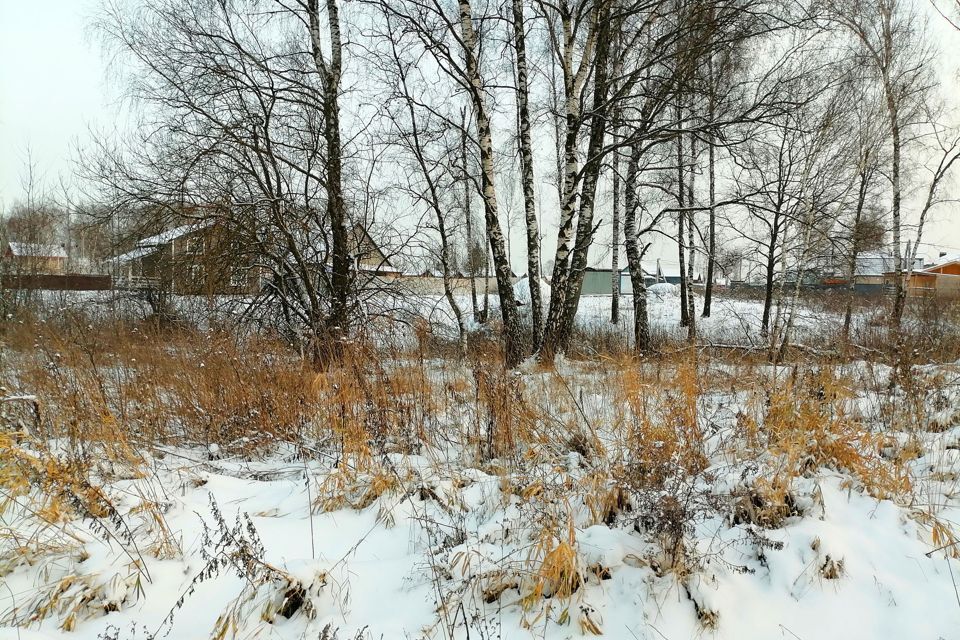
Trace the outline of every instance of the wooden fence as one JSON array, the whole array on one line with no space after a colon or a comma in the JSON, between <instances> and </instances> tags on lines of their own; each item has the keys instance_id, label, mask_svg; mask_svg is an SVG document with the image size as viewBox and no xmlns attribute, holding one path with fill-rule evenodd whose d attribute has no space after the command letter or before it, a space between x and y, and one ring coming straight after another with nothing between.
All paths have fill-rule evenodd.
<instances>
[{"instance_id":1,"label":"wooden fence","mask_svg":"<svg viewBox=\"0 0 960 640\"><path fill-rule=\"evenodd\" d=\"M7 289L36 290L98 291L111 289L111 277L107 275L75 274L5 274L0 277L0 288Z\"/></svg>"}]
</instances>

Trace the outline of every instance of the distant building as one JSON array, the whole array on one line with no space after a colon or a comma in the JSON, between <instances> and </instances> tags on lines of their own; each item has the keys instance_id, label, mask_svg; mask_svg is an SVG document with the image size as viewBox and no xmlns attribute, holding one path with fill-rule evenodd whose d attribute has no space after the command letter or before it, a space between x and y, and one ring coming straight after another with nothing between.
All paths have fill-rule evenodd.
<instances>
[{"instance_id":1,"label":"distant building","mask_svg":"<svg viewBox=\"0 0 960 640\"><path fill-rule=\"evenodd\" d=\"M895 258L892 254L884 252L864 252L857 256L854 274L854 287L857 292L866 294L882 292L885 281L885 274L893 272L895 267ZM924 268L922 257L917 257L913 267L916 272ZM845 278L842 284L848 284Z\"/></svg>"},{"instance_id":2,"label":"distant building","mask_svg":"<svg viewBox=\"0 0 960 640\"><path fill-rule=\"evenodd\" d=\"M262 280L268 276L266 270L258 265L255 249L245 245L242 237L230 231L227 226L209 221L203 221L176 227L138 241L133 249L110 260L116 287L128 289L162 289L172 293L189 295L234 294L254 294L262 288ZM355 270L371 276L393 276L400 273L362 226L356 224L351 233L354 248ZM329 269L329 265L316 264L317 271ZM318 250L322 249L323 238L316 240Z\"/></svg>"},{"instance_id":3,"label":"distant building","mask_svg":"<svg viewBox=\"0 0 960 640\"><path fill-rule=\"evenodd\" d=\"M233 277L232 270L240 265L219 264L215 270L219 271L230 270L224 282L213 282L212 266L207 259L214 245L221 242L211 223L198 222L172 228L155 235L137 241L135 248L111 260L115 287L123 289L161 289L180 294L194 294L209 291L217 293L234 292L245 292L248 288L246 278Z\"/></svg>"},{"instance_id":4,"label":"distant building","mask_svg":"<svg viewBox=\"0 0 960 640\"><path fill-rule=\"evenodd\" d=\"M678 262L670 262L657 259L655 275L656 282L662 282L672 284L679 284L682 280L680 266ZM699 270L699 266L694 269L693 277L690 281L694 284L703 284L704 280L704 276ZM715 278L714 282L718 282Z\"/></svg>"},{"instance_id":5,"label":"distant building","mask_svg":"<svg viewBox=\"0 0 960 640\"><path fill-rule=\"evenodd\" d=\"M908 297L922 297L944 299L960 299L960 255L951 255L941 254L940 258L933 263L911 273L908 280L905 273L901 275L906 281L906 291ZM896 273L891 271L884 274L885 291L889 293L895 292L896 280Z\"/></svg>"},{"instance_id":6,"label":"distant building","mask_svg":"<svg viewBox=\"0 0 960 640\"><path fill-rule=\"evenodd\" d=\"M63 245L16 242L12 241L7 243L3 256L9 271L17 273L50 274L60 274L66 272L67 252Z\"/></svg>"},{"instance_id":7,"label":"distant building","mask_svg":"<svg viewBox=\"0 0 960 640\"><path fill-rule=\"evenodd\" d=\"M587 267L584 272L581 290L581 295L612 295L612 269ZM620 293L624 295L631 295L633 291L629 267L623 267L619 272L619 281ZM665 280L658 279L656 267L645 263L642 267L644 275L644 281L647 286Z\"/></svg>"}]
</instances>

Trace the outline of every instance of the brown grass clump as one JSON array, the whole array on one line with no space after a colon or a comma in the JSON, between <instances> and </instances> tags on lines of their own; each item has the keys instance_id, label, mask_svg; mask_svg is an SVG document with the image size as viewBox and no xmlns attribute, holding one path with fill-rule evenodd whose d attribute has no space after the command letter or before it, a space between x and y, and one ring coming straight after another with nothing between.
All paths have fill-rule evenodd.
<instances>
[{"instance_id":1,"label":"brown grass clump","mask_svg":"<svg viewBox=\"0 0 960 640\"><path fill-rule=\"evenodd\" d=\"M759 477L748 487L740 487L733 492L733 524L751 523L764 528L774 529L782 526L787 518L803 515L789 487L789 479L780 474L770 479Z\"/></svg>"},{"instance_id":2,"label":"brown grass clump","mask_svg":"<svg viewBox=\"0 0 960 640\"><path fill-rule=\"evenodd\" d=\"M888 461L880 453L882 438L857 420L844 401L850 397L850 388L829 369L802 374L796 371L769 394L766 413L762 421L762 433L769 451L783 460L785 472L794 476L808 475L822 467L845 471L858 480L871 495L882 499L905 495L911 488L910 478L903 466Z\"/></svg>"},{"instance_id":3,"label":"brown grass clump","mask_svg":"<svg viewBox=\"0 0 960 640\"><path fill-rule=\"evenodd\" d=\"M44 412L44 436L65 437L82 447L94 442L107 446L107 452L123 456L110 445L136 447L142 445L171 444L208 446L215 443L227 453L254 453L278 439L292 441L305 434L313 414L309 372L278 345L268 340L253 339L242 345L227 334L157 333L121 325L69 325L55 327L39 326L29 340L24 336L11 358L16 386L37 396Z\"/></svg>"}]
</instances>

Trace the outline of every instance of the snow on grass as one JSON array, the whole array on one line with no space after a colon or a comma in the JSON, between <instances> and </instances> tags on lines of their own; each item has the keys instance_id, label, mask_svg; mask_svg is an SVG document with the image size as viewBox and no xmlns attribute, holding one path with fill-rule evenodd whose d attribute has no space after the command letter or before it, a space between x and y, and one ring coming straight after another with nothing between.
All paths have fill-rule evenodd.
<instances>
[{"instance_id":1,"label":"snow on grass","mask_svg":"<svg viewBox=\"0 0 960 640\"><path fill-rule=\"evenodd\" d=\"M277 443L252 456L230 441L217 448L154 443L133 463L105 444L103 461L78 472L58 465L70 443L4 437L0 444L0 478L5 494L0 520L0 636L36 638L231 637L305 638L338 629L340 638L576 638L597 635L620 638L954 638L960 625L959 565L950 524L957 522L960 433L956 366L933 366L916 369L918 396L885 389L885 373L866 363L804 372L713 363L701 369L619 370L563 361L558 371L496 378L494 372L472 374L433 362L421 382L435 385L432 409L421 408L417 442L375 428L409 403L369 406L377 396L326 414L331 422L312 426L299 440ZM345 379L330 378L319 402L345 402ZM913 399L921 410L884 422ZM397 387L399 396L422 398L410 385ZM909 484L899 483L899 471L909 472ZM504 450L508 435L517 450Z\"/></svg>"}]
</instances>

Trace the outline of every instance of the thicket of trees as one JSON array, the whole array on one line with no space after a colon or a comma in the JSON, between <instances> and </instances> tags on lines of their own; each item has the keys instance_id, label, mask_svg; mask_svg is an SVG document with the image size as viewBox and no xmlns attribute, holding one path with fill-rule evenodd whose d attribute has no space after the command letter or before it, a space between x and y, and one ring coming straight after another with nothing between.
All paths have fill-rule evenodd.
<instances>
[{"instance_id":1,"label":"thicket of trees","mask_svg":"<svg viewBox=\"0 0 960 640\"><path fill-rule=\"evenodd\" d=\"M656 235L673 237L681 270L681 316L691 341L696 339L698 317L711 315L715 274L730 263L731 245L759 264L764 283L763 330L772 351L788 346L803 269L826 255L837 256L851 276L862 252L889 247L899 275L911 269L929 211L942 200L943 186L958 156L957 132L939 93L925 7L908 0L361 0L108 0L96 26L120 59L131 98L141 106L140 121L128 140L105 138L83 161L105 215L129 217L149 204L153 212L217 218L243 236L259 267L272 274L265 296L284 322L297 325L317 356L334 355L363 318L366 281L356 270L347 229L360 223L391 253L419 247L445 276L445 296L465 347L471 320L486 320L475 284L468 310L449 285L455 274L489 272L499 288L499 318L506 364L512 368L531 354L548 361L569 347L586 271L609 224L615 270L624 256L632 280L635 345L639 353L650 348L642 261ZM515 301L511 269L528 274L531 313ZM899 277L891 323L901 322L906 293ZM691 284L699 264L706 275L702 309ZM517 220L524 243L510 243ZM906 204L911 193L921 193L919 207Z\"/></svg>"}]
</instances>

